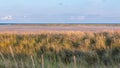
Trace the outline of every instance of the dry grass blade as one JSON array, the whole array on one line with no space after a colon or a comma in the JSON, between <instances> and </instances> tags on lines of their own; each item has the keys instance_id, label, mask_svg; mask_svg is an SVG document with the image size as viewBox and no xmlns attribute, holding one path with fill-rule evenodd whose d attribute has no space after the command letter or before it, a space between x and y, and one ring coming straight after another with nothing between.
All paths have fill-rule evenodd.
<instances>
[{"instance_id":1,"label":"dry grass blade","mask_svg":"<svg viewBox=\"0 0 120 68\"><path fill-rule=\"evenodd\" d=\"M24 68L23 60L21 58L21 68Z\"/></svg>"},{"instance_id":2,"label":"dry grass blade","mask_svg":"<svg viewBox=\"0 0 120 68\"><path fill-rule=\"evenodd\" d=\"M0 54L4 62L5 68L7 68L6 60L5 60L4 56L0 51Z\"/></svg>"},{"instance_id":3,"label":"dry grass blade","mask_svg":"<svg viewBox=\"0 0 120 68\"><path fill-rule=\"evenodd\" d=\"M16 68L18 68L18 65L16 60L14 56L13 50L11 46L9 46L10 51L12 56L15 63Z\"/></svg>"},{"instance_id":4,"label":"dry grass blade","mask_svg":"<svg viewBox=\"0 0 120 68\"><path fill-rule=\"evenodd\" d=\"M73 57L74 61L74 68L77 68L76 60L76 56Z\"/></svg>"},{"instance_id":5,"label":"dry grass blade","mask_svg":"<svg viewBox=\"0 0 120 68\"><path fill-rule=\"evenodd\" d=\"M32 55L31 57L33 68L35 68L35 63Z\"/></svg>"},{"instance_id":6,"label":"dry grass blade","mask_svg":"<svg viewBox=\"0 0 120 68\"><path fill-rule=\"evenodd\" d=\"M42 53L41 57L42 63L42 68L44 68L44 57Z\"/></svg>"}]
</instances>

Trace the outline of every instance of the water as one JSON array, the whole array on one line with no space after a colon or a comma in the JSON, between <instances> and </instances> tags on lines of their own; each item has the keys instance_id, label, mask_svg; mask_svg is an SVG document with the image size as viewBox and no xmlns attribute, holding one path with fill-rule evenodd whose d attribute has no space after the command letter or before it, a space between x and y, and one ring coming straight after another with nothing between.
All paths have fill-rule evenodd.
<instances>
[{"instance_id":1,"label":"water","mask_svg":"<svg viewBox=\"0 0 120 68\"><path fill-rule=\"evenodd\" d=\"M50 23L46 22L0 22L0 25L9 25L22 24L120 24L120 22L104 22L106 23L100 22L95 23L97 22L67 22L63 23L62 21L62 23L58 22L48 22Z\"/></svg>"}]
</instances>

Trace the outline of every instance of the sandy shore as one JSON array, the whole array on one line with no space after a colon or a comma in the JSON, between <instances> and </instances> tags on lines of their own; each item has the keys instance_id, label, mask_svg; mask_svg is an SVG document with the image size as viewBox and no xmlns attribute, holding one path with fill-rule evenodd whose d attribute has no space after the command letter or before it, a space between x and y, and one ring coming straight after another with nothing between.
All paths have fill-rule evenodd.
<instances>
[{"instance_id":1,"label":"sandy shore","mask_svg":"<svg viewBox=\"0 0 120 68\"><path fill-rule=\"evenodd\" d=\"M14 25L0 25L0 33L9 32L13 33L11 32L22 33L27 32L32 33L36 33L44 31L44 32L47 31L59 31L57 32L62 31L81 31L85 32L89 31L94 32L109 31L113 31L117 32L115 31L120 32L120 27L118 26L24 26L20 25L22 26Z\"/></svg>"}]
</instances>

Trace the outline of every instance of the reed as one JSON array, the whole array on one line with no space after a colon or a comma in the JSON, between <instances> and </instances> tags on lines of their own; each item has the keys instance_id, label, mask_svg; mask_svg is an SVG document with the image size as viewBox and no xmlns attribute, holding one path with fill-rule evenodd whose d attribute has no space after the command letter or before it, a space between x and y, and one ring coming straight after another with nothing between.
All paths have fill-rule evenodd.
<instances>
[{"instance_id":1,"label":"reed","mask_svg":"<svg viewBox=\"0 0 120 68\"><path fill-rule=\"evenodd\" d=\"M42 63L42 68L44 68L44 57L42 53L41 57Z\"/></svg>"},{"instance_id":2,"label":"reed","mask_svg":"<svg viewBox=\"0 0 120 68\"><path fill-rule=\"evenodd\" d=\"M16 59L15 59L13 51L11 46L9 46L10 51L15 64L16 68L18 68L18 65Z\"/></svg>"},{"instance_id":3,"label":"reed","mask_svg":"<svg viewBox=\"0 0 120 68\"><path fill-rule=\"evenodd\" d=\"M77 68L76 59L75 55L73 58L74 60L74 68Z\"/></svg>"},{"instance_id":4,"label":"reed","mask_svg":"<svg viewBox=\"0 0 120 68\"><path fill-rule=\"evenodd\" d=\"M92 67L98 68L115 67L119 67L120 63L120 33L118 32L79 32L75 31L65 32L59 32L55 31L57 32L44 32L36 34L29 33L21 34L16 34L18 33L12 34L7 33L0 34L0 67L11 68L31 68L29 67L36 68L60 68L58 67L67 68L75 68L84 67L89 68L87 67L94 68Z\"/></svg>"}]
</instances>

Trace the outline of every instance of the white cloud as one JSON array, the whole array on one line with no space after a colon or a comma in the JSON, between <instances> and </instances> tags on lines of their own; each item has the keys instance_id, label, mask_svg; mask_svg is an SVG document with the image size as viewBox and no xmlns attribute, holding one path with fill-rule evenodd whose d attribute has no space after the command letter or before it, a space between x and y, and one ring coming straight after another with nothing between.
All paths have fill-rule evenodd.
<instances>
[{"instance_id":1,"label":"white cloud","mask_svg":"<svg viewBox=\"0 0 120 68\"><path fill-rule=\"evenodd\" d=\"M27 16L23 16L23 18L27 18Z\"/></svg>"},{"instance_id":2,"label":"white cloud","mask_svg":"<svg viewBox=\"0 0 120 68\"><path fill-rule=\"evenodd\" d=\"M85 16L78 16L77 19L80 20L85 20Z\"/></svg>"},{"instance_id":3,"label":"white cloud","mask_svg":"<svg viewBox=\"0 0 120 68\"><path fill-rule=\"evenodd\" d=\"M4 16L0 18L2 20L12 20L13 18L13 16L9 15L8 16Z\"/></svg>"},{"instance_id":4,"label":"white cloud","mask_svg":"<svg viewBox=\"0 0 120 68\"><path fill-rule=\"evenodd\" d=\"M70 18L68 19L73 20L79 20L80 21L85 20L86 17L84 16L70 16Z\"/></svg>"},{"instance_id":5,"label":"white cloud","mask_svg":"<svg viewBox=\"0 0 120 68\"><path fill-rule=\"evenodd\" d=\"M70 20L74 20L76 18L74 16L70 16Z\"/></svg>"}]
</instances>

